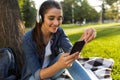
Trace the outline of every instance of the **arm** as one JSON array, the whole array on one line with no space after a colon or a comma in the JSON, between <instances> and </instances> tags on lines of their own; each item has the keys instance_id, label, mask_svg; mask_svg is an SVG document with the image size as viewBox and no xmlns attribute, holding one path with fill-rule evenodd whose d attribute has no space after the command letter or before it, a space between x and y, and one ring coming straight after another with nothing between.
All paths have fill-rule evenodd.
<instances>
[{"instance_id":1,"label":"arm","mask_svg":"<svg viewBox=\"0 0 120 80\"><path fill-rule=\"evenodd\" d=\"M75 57L79 55L79 53L77 52L75 53L71 55L70 55L67 53L62 54L56 63L55 63L47 68L41 69L40 73L41 79L49 78L50 77L54 75L60 70L64 68L68 68L72 66L72 64L77 57ZM62 63L62 64L61 65L61 63Z\"/></svg>"},{"instance_id":2,"label":"arm","mask_svg":"<svg viewBox=\"0 0 120 80\"><path fill-rule=\"evenodd\" d=\"M30 42L26 40L24 40L23 39L22 46L24 53L25 69L27 70L25 74L28 78L31 73L35 78L35 80L40 80L39 71L41 70L40 67L41 63L40 65L37 55L35 54L35 50L33 50L33 48Z\"/></svg>"},{"instance_id":3,"label":"arm","mask_svg":"<svg viewBox=\"0 0 120 80\"><path fill-rule=\"evenodd\" d=\"M32 47L33 47L31 43L30 45L30 42L28 42L24 40L23 39L23 44L22 44L24 52L25 62L26 68L29 69L28 72L29 70L31 75L31 72L34 76L35 80L40 80L40 78L43 79L48 78L52 76L56 73L63 68L70 67L71 62L73 61L73 57L75 56L71 55L71 57L65 57L69 55L70 54L63 54L57 62L50 66L46 68L42 69L40 67L41 63L40 65L37 55L36 57L34 50L35 51ZM62 62L62 66L61 64Z\"/></svg>"},{"instance_id":4,"label":"arm","mask_svg":"<svg viewBox=\"0 0 120 80\"><path fill-rule=\"evenodd\" d=\"M61 48L62 48L65 53L70 53L70 52L72 48L72 44L69 39L68 36L67 36L62 28L60 28L59 31L60 35L59 40L59 44Z\"/></svg>"},{"instance_id":5,"label":"arm","mask_svg":"<svg viewBox=\"0 0 120 80\"><path fill-rule=\"evenodd\" d=\"M40 75L41 79L43 79L51 77L61 69L62 69L57 61L56 63L55 63L52 65L46 68L42 69L41 68Z\"/></svg>"},{"instance_id":6,"label":"arm","mask_svg":"<svg viewBox=\"0 0 120 80\"><path fill-rule=\"evenodd\" d=\"M60 38L59 42L61 43L59 43L62 48L64 51L65 52L70 52L72 47L72 43L71 45L70 41L63 30L64 29L60 29ZM86 42L90 42L92 40L96 37L96 30L93 28L89 28L85 29L81 37L80 36L80 40L85 40Z\"/></svg>"},{"instance_id":7,"label":"arm","mask_svg":"<svg viewBox=\"0 0 120 80\"><path fill-rule=\"evenodd\" d=\"M28 70L29 68L29 70L34 76L35 80L38 80L48 78L52 76L62 68L60 67L58 62L57 62L49 67L47 68L41 69L40 66L42 64L40 64L37 56L36 56L34 51L32 47L33 47L32 44L31 45L28 41L24 40L23 41L22 45L23 47L24 55L25 59L25 63Z\"/></svg>"}]
</instances>

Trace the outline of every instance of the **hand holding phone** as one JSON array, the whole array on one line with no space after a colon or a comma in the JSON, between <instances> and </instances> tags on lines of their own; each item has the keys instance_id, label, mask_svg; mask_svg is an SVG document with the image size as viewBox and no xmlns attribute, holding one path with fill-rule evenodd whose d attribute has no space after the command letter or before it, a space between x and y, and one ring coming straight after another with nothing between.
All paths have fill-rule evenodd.
<instances>
[{"instance_id":1,"label":"hand holding phone","mask_svg":"<svg viewBox=\"0 0 120 80\"><path fill-rule=\"evenodd\" d=\"M75 53L76 52L81 52L81 51L83 48L85 44L85 41L84 40L80 41L75 42L75 44L74 44L72 49L70 53L71 54Z\"/></svg>"}]
</instances>

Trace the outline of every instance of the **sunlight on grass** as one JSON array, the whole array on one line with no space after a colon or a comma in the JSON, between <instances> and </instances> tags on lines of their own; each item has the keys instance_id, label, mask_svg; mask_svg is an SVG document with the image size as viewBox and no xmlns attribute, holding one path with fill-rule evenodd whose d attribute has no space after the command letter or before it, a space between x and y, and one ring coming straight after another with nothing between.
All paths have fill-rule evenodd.
<instances>
[{"instance_id":1,"label":"sunlight on grass","mask_svg":"<svg viewBox=\"0 0 120 80\"><path fill-rule=\"evenodd\" d=\"M69 29L65 30L66 34L70 35L78 33L83 31L83 29L78 29L80 28L76 29Z\"/></svg>"},{"instance_id":2,"label":"sunlight on grass","mask_svg":"<svg viewBox=\"0 0 120 80\"><path fill-rule=\"evenodd\" d=\"M70 35L82 32L85 30L83 29L90 28L94 28L98 30L99 31L105 28L111 28L109 29L116 28L120 28L119 24L120 26L120 23L109 23L111 24L106 24L92 25L86 25L82 26L78 25L72 25L74 24L68 25L69 24L65 25L62 25L62 29L63 27L67 35Z\"/></svg>"}]
</instances>

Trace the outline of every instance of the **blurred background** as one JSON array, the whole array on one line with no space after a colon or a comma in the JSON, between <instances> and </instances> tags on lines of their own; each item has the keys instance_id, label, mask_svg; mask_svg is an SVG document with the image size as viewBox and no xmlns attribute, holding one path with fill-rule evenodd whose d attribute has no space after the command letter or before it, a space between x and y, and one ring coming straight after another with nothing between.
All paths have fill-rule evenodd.
<instances>
[{"instance_id":1,"label":"blurred background","mask_svg":"<svg viewBox=\"0 0 120 80\"><path fill-rule=\"evenodd\" d=\"M58 1L62 4L63 9L64 19L63 24L78 24L82 25L85 24L98 23L102 24L103 23L120 22L120 0L55 0ZM22 16L23 19L26 27L32 27L34 24L36 14L36 10L39 9L40 4L46 0L19 0L19 3Z\"/></svg>"}]
</instances>

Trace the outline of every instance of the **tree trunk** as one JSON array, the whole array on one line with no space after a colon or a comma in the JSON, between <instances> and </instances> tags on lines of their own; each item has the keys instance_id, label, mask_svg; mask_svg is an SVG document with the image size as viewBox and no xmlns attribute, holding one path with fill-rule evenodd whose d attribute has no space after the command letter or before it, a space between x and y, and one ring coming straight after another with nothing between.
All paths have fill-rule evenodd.
<instances>
[{"instance_id":1,"label":"tree trunk","mask_svg":"<svg viewBox=\"0 0 120 80\"><path fill-rule=\"evenodd\" d=\"M21 39L25 31L25 28L22 22L21 16L20 14L20 10L18 5L18 1L16 0L0 0L0 48L8 47L12 48L15 53L15 56L17 60L16 59L18 67L18 68L21 72L22 64L23 66L23 61L22 54L23 54L21 46Z\"/></svg>"}]
</instances>

